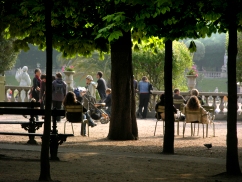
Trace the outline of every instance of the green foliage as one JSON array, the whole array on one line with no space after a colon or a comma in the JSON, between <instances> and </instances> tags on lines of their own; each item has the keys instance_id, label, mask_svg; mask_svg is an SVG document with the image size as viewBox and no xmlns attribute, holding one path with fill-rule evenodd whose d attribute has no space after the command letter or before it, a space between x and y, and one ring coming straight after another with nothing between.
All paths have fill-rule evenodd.
<instances>
[{"instance_id":1,"label":"green foliage","mask_svg":"<svg viewBox=\"0 0 242 182\"><path fill-rule=\"evenodd\" d=\"M189 46L189 50L193 53L193 60L196 64L204 57L205 53L205 48L203 44L204 43L199 42L201 41L195 40L187 40L189 41L185 41L187 42L185 43L188 48Z\"/></svg>"},{"instance_id":2,"label":"green foliage","mask_svg":"<svg viewBox=\"0 0 242 182\"><path fill-rule=\"evenodd\" d=\"M17 57L19 53L15 51L13 45L13 41L12 39L6 40L3 36L3 34L1 34L0 37L0 74L2 74L3 75L5 70L6 71L9 70L15 65Z\"/></svg>"},{"instance_id":3,"label":"green foliage","mask_svg":"<svg viewBox=\"0 0 242 182\"><path fill-rule=\"evenodd\" d=\"M96 74L98 71L102 71L107 82L110 82L111 76L111 59L110 55L104 54L104 59L102 60L99 59L100 56L98 52L95 51L92 55L93 56L85 57L81 57L77 56L77 57L71 59L67 59L63 58L61 54L58 55L58 59L60 63L60 65L73 65L73 66L75 69L75 76L79 78L79 80L85 80L87 74L88 75L92 75L96 76Z\"/></svg>"},{"instance_id":4,"label":"green foliage","mask_svg":"<svg viewBox=\"0 0 242 182\"><path fill-rule=\"evenodd\" d=\"M141 79L145 74L156 89L160 90L164 90L164 61L165 53L163 40L158 39L153 36L148 43L140 46L140 51L133 53L133 64L135 76L136 78ZM187 90L184 74L186 69L191 67L193 63L189 52L185 45L174 40L173 45L173 87L177 87L183 90Z\"/></svg>"},{"instance_id":5,"label":"green foliage","mask_svg":"<svg viewBox=\"0 0 242 182\"><path fill-rule=\"evenodd\" d=\"M237 40L238 51L237 58L237 63L236 67L237 79L238 82L242 82L242 32L240 32L236 35L238 35Z\"/></svg>"}]
</instances>

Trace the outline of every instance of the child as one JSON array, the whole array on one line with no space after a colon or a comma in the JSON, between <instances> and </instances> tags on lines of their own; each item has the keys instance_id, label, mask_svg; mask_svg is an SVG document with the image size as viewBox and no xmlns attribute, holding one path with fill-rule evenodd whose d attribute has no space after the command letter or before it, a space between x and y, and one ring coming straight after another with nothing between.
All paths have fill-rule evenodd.
<instances>
[{"instance_id":1,"label":"child","mask_svg":"<svg viewBox=\"0 0 242 182\"><path fill-rule=\"evenodd\" d=\"M112 93L111 95L111 90L112 89L108 88L106 90L106 99L104 101L106 105L107 109L106 108L106 112L109 116L110 118L111 116L111 97Z\"/></svg>"}]
</instances>

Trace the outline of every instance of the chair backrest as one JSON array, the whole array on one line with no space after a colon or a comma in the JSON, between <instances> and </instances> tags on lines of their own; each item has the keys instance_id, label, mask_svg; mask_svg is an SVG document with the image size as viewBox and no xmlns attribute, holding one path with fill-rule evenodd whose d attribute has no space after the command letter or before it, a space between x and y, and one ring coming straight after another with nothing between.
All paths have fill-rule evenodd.
<instances>
[{"instance_id":1,"label":"chair backrest","mask_svg":"<svg viewBox=\"0 0 242 182\"><path fill-rule=\"evenodd\" d=\"M160 112L164 113L165 111L165 106L158 106L158 108L156 110L157 113Z\"/></svg>"},{"instance_id":2,"label":"chair backrest","mask_svg":"<svg viewBox=\"0 0 242 182\"><path fill-rule=\"evenodd\" d=\"M215 110L214 106L202 106L205 110L213 115L214 115L215 111Z\"/></svg>"},{"instance_id":3,"label":"chair backrest","mask_svg":"<svg viewBox=\"0 0 242 182\"><path fill-rule=\"evenodd\" d=\"M82 122L83 118L83 106L81 105L67 105L69 106L65 106L66 113L66 117L67 121L75 123L79 123Z\"/></svg>"},{"instance_id":4,"label":"chair backrest","mask_svg":"<svg viewBox=\"0 0 242 182\"><path fill-rule=\"evenodd\" d=\"M183 104L184 104L184 100L182 99L173 99L173 103L176 108L179 109L180 109L180 105Z\"/></svg>"},{"instance_id":5,"label":"chair backrest","mask_svg":"<svg viewBox=\"0 0 242 182\"><path fill-rule=\"evenodd\" d=\"M210 121L213 121L215 118L215 110L214 106L202 106L208 113L209 111L211 118L210 116Z\"/></svg>"},{"instance_id":6,"label":"chair backrest","mask_svg":"<svg viewBox=\"0 0 242 182\"><path fill-rule=\"evenodd\" d=\"M186 107L185 106L185 111L184 115L185 113L186 122L188 123L198 121L198 122L202 122L202 108L200 108L200 109L196 111L190 110Z\"/></svg>"}]
</instances>

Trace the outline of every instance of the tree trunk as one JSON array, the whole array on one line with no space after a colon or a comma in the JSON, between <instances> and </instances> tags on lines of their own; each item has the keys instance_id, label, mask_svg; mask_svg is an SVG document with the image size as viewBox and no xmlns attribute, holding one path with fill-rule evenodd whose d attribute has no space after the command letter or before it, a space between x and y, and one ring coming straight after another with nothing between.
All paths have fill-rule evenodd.
<instances>
[{"instance_id":1,"label":"tree trunk","mask_svg":"<svg viewBox=\"0 0 242 182\"><path fill-rule=\"evenodd\" d=\"M135 104L135 98L133 86L133 80L132 57L132 51L131 46L132 48L131 37L131 31L127 32L123 32L123 36L116 41L111 44L111 77L112 99L112 109L110 125L109 131L108 138L114 140L134 140L138 139L138 131L136 119Z\"/></svg>"},{"instance_id":2,"label":"tree trunk","mask_svg":"<svg viewBox=\"0 0 242 182\"><path fill-rule=\"evenodd\" d=\"M228 1L228 7L229 33L228 56L228 60L227 64L228 70L228 102L227 125L227 144L226 167L226 173L236 175L241 174L241 173L238 156L238 149L237 126L237 95L236 72L236 58L238 50L237 49L237 21L236 23L237 18L236 15L237 15L236 11L237 7L236 5L236 1L230 0L232 1Z\"/></svg>"},{"instance_id":3,"label":"tree trunk","mask_svg":"<svg viewBox=\"0 0 242 182\"><path fill-rule=\"evenodd\" d=\"M46 33L45 31L46 37L46 77L47 75L46 84L46 99L47 101L51 101L52 99L52 38L51 17L51 12L52 0L45 0L45 21ZM44 133L42 139L41 155L41 159L40 174L39 180L47 181L51 181L50 171L49 154L50 131L51 125L51 102L47 102L46 102L45 109L45 114Z\"/></svg>"},{"instance_id":4,"label":"tree trunk","mask_svg":"<svg viewBox=\"0 0 242 182\"><path fill-rule=\"evenodd\" d=\"M165 58L164 73L165 93L165 131L163 145L163 153L172 154L174 153L174 121L173 104L172 85L172 42L171 40L167 40L165 43Z\"/></svg>"}]
</instances>

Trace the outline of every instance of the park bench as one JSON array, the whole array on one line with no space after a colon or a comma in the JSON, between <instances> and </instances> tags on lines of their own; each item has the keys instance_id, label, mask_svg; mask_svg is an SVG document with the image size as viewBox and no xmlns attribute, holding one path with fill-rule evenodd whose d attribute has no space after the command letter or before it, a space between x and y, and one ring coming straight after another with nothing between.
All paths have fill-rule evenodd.
<instances>
[{"instance_id":1,"label":"park bench","mask_svg":"<svg viewBox=\"0 0 242 182\"><path fill-rule=\"evenodd\" d=\"M36 142L34 139L35 136L43 137L43 134L37 133L35 133L35 132L37 128L41 127L44 122L36 122L34 116L37 115L45 115L45 110L41 109L34 109L35 107L39 107L41 103L31 102L0 102L0 114L22 115L30 115L30 117L29 122L9 121L0 121L0 124L4 124L8 122L13 124L19 124L28 126L28 133L10 132L1 132L0 130L0 135L9 135L24 136L28 136L29 138L28 144L36 144ZM58 160L57 154L59 145L60 145L65 141L67 137L74 136L73 134L58 134L56 118L58 116L65 116L65 110L58 110L54 109L50 111L53 118L53 124L52 129L50 135L50 156L52 160Z\"/></svg>"}]
</instances>

